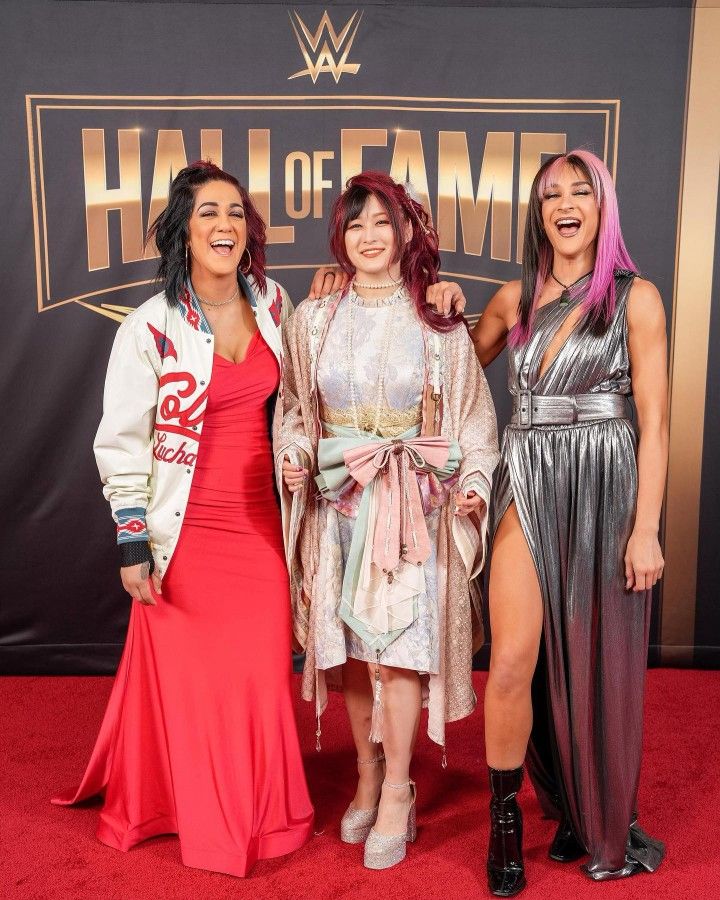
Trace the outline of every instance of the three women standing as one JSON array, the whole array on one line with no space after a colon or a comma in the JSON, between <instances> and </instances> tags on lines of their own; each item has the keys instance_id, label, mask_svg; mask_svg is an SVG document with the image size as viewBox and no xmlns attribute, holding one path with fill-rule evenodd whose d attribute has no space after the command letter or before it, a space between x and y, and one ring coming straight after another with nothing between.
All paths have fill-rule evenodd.
<instances>
[{"instance_id":1,"label":"three women standing","mask_svg":"<svg viewBox=\"0 0 720 900\"><path fill-rule=\"evenodd\" d=\"M287 593L268 460L266 405L278 383L279 325L290 307L282 289L263 278L263 225L234 179L203 163L186 169L154 235L163 256L165 293L147 302L121 327L108 374L106 412L95 449L118 526L125 587L144 604L162 602L154 610L135 604L125 651L98 743L80 789L62 803L106 792L99 836L122 850L155 833L179 831L186 863L244 875L255 858L287 852L307 839L312 815L302 775L289 696ZM665 324L655 287L639 278L621 239L613 182L600 159L580 151L548 160L531 188L522 282L510 282L492 300L472 333L477 358L486 365L508 344L514 409L494 484L494 554L489 593L493 642L484 721L492 797L488 879L493 893L509 897L523 889L522 820L516 797L529 738L529 770L546 811L561 819L550 856L564 862L591 855L585 870L594 879L620 878L659 866L664 848L637 826L636 809L651 588L663 571L657 534L667 456ZM283 518L296 639L308 652L302 692L324 709L327 688L342 682L358 755L359 785L341 826L345 841L366 840L366 865L380 869L401 860L414 833L414 787L408 772L422 703L429 703L429 736L443 745L445 721L466 716L475 705L470 678L473 608L468 582L480 569L491 472L496 462L494 414L484 378L463 328L424 309L425 290L438 306L462 299L456 286L437 284L437 241L424 211L385 175L366 173L353 179L334 209L332 249L354 284L323 302L302 305L286 330L286 376L275 436L277 469L284 479ZM629 422L631 392L638 410L639 445ZM532 676L545 681L532 717ZM237 271L247 243L250 282ZM238 600L262 595L273 610ZM318 470L319 499L310 485L309 472Z\"/></svg>"}]
</instances>

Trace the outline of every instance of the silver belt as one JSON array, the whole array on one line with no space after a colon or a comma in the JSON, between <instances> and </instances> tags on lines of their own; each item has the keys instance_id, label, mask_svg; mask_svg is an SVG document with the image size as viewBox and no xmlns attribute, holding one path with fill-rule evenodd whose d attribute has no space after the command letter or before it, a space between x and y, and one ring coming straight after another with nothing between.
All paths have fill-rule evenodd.
<instances>
[{"instance_id":1,"label":"silver belt","mask_svg":"<svg viewBox=\"0 0 720 900\"><path fill-rule=\"evenodd\" d=\"M566 425L612 418L630 418L630 403L625 395L609 393L595 393L572 395L537 395L528 390L521 390L513 399L513 413L510 424L521 429L527 429L541 425Z\"/></svg>"}]
</instances>

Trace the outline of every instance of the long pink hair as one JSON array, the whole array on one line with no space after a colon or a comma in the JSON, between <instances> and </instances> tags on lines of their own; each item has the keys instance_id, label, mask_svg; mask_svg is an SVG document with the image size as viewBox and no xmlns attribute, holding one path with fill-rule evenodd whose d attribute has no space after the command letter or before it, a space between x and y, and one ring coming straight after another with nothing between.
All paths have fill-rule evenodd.
<instances>
[{"instance_id":1,"label":"long pink hair","mask_svg":"<svg viewBox=\"0 0 720 900\"><path fill-rule=\"evenodd\" d=\"M562 166L571 165L591 184L599 211L599 220L594 268L589 283L570 292L572 297L578 295L579 291L586 291L582 305L592 321L606 327L613 318L616 306L615 277L616 270L638 271L627 250L621 232L616 192L610 173L602 160L588 151L577 149L567 153L554 156L545 162L536 175L531 188L526 222L522 270L522 285L518 321L509 336L509 342L513 347L526 343L531 335L535 311L539 297L552 269L553 249L545 232L542 220L542 203L546 189L552 184Z\"/></svg>"},{"instance_id":2,"label":"long pink hair","mask_svg":"<svg viewBox=\"0 0 720 900\"><path fill-rule=\"evenodd\" d=\"M437 282L440 264L438 236L425 209L410 196L402 185L398 184L386 174L378 171L366 171L349 179L346 188L333 204L329 226L330 248L337 262L346 273L351 276L355 273L345 247L345 233L349 223L360 215L369 196L374 195L387 212L394 232L396 245L396 261L400 261L401 276L414 303L419 317L425 324L437 331L448 331L463 323L463 317L456 314L446 317L440 315L426 303L426 290L429 285ZM405 243L405 233L408 222L413 230L410 240Z\"/></svg>"}]
</instances>

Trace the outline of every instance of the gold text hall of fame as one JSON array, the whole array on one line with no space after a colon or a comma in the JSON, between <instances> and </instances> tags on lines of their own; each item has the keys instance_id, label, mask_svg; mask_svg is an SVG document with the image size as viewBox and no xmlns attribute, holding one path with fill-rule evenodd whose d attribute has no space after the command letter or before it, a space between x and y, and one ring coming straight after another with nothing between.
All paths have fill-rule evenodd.
<instances>
[{"instance_id":1,"label":"gold text hall of fame","mask_svg":"<svg viewBox=\"0 0 720 900\"><path fill-rule=\"evenodd\" d=\"M318 94L298 96L147 96L27 95L26 102L30 179L34 225L37 303L40 312L75 302L120 322L129 309L126 294L153 281L155 249L145 245L146 229L166 204L169 181L191 159L208 158L233 172L247 186L267 224L271 251L269 270L312 268L327 260L325 219L331 202L350 176L369 166L389 172L397 181L410 181L437 226L446 276L498 285L518 275L530 183L544 156L580 143L601 155L615 175L621 102L616 99L493 99L319 94L321 79L355 75L361 67L348 56L362 17L358 12L337 30L325 12L314 32L294 13L291 20L306 66L290 75L318 88Z\"/></svg>"}]
</instances>

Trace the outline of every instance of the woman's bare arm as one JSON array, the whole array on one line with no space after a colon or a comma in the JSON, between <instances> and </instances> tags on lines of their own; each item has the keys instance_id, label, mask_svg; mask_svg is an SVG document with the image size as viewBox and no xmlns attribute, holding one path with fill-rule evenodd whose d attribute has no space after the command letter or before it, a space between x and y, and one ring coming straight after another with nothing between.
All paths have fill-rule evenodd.
<instances>
[{"instance_id":1,"label":"woman's bare arm","mask_svg":"<svg viewBox=\"0 0 720 900\"><path fill-rule=\"evenodd\" d=\"M627 589L642 591L653 586L662 574L664 563L658 540L659 523L666 479L668 455L668 405L667 342L665 312L658 290L649 282L638 278L633 285L628 302L629 347L633 393L638 415L639 436L638 453L638 491L636 515L633 531L628 543L625 561L626 567Z\"/></svg>"},{"instance_id":2,"label":"woman's bare arm","mask_svg":"<svg viewBox=\"0 0 720 900\"><path fill-rule=\"evenodd\" d=\"M493 296L477 322L470 332L477 356L483 368L490 364L505 347L509 331L516 321L521 287L520 281L511 281L502 286ZM426 299L428 303L436 308L440 313L447 315L452 309L462 313L466 305L466 300L460 286L453 282L439 282L428 287Z\"/></svg>"}]
</instances>

